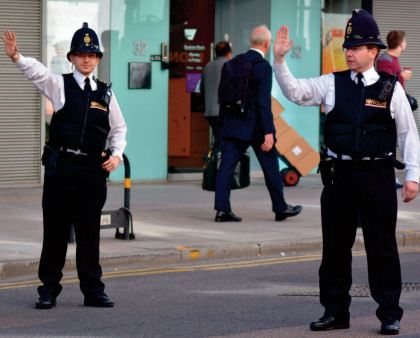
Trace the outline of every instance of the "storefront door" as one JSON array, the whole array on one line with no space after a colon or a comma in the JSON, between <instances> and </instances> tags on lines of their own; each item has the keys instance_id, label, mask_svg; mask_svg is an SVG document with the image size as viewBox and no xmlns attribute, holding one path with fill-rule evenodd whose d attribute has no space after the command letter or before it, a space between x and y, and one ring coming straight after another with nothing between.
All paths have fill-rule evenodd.
<instances>
[{"instance_id":1,"label":"storefront door","mask_svg":"<svg viewBox=\"0 0 420 338\"><path fill-rule=\"evenodd\" d=\"M197 88L203 68L210 59L211 50L210 46L214 39L214 24L215 0L188 1L184 0L171 0L170 9L170 56L169 103L168 140L169 172L176 172L194 171L202 169L203 164L203 155L208 151L209 143L209 130L207 122L203 117L204 105L203 99L198 92Z\"/></svg>"}]
</instances>

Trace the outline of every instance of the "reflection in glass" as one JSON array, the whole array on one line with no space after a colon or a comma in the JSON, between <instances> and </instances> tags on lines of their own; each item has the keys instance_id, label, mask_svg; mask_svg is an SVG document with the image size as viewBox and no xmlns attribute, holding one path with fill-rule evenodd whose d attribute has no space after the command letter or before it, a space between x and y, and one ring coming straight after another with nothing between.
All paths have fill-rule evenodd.
<instances>
[{"instance_id":1,"label":"reflection in glass","mask_svg":"<svg viewBox=\"0 0 420 338\"><path fill-rule=\"evenodd\" d=\"M104 44L109 45L101 38L104 31L108 30L110 25L109 18L110 0L84 0L76 1L54 0L46 0L47 33L46 62L47 67L54 73L67 73L72 71L71 64L67 59L67 52L69 51L71 39L76 30L82 27L82 22L88 22L89 26L96 31L100 40L102 51ZM94 74L101 78L101 74Z\"/></svg>"}]
</instances>

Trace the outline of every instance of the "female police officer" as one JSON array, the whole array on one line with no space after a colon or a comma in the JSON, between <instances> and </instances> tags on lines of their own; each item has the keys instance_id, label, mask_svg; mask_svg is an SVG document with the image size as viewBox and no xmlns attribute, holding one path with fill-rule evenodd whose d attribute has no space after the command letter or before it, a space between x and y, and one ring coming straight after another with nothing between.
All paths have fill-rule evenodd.
<instances>
[{"instance_id":1,"label":"female police officer","mask_svg":"<svg viewBox=\"0 0 420 338\"><path fill-rule=\"evenodd\" d=\"M284 60L292 45L289 39L288 29L284 26L278 31L274 48L276 78L285 96L296 103L304 105L324 105L327 116L324 137L327 150L323 160L324 186L321 198L321 206L323 245L323 257L319 272L320 280L320 300L325 309L324 316L310 325L311 330L317 331L349 328L350 289L352 281L351 271L352 249L358 224L362 226L368 262L369 283L372 296L379 306L376 313L381 322L381 334L397 334L403 312L399 305L401 286L400 266L395 234L397 211L394 165L403 165L394 158L396 142L403 155L406 167L406 177L403 192L404 203L415 199L418 189L419 173L418 160L419 137L411 109L400 84L390 75L377 73L373 66L380 49L385 47L380 38L378 26L372 16L364 10L355 10L346 27L344 44L345 56L349 70L310 79L297 79L292 76Z\"/></svg>"},{"instance_id":2,"label":"female police officer","mask_svg":"<svg viewBox=\"0 0 420 338\"><path fill-rule=\"evenodd\" d=\"M93 72L102 57L97 34L84 23L82 28L75 32L67 57L75 69L73 73L60 75L53 74L35 59L22 56L18 52L15 33L7 30L2 38L5 45L5 52L40 92L53 102L54 112L50 127L50 138L43 155L45 170L44 188L42 201L44 228L43 244L38 273L43 285L38 287L39 299L35 307L39 309L49 309L56 305L56 298L62 290L60 283L66 255L70 226L74 224L77 246L76 252L77 268L81 291L84 295L84 306L113 307L113 303L104 292L104 285L101 280L102 272L99 262L100 214L106 199L106 177L120 164L125 146L126 125L117 102L108 86L94 77Z\"/></svg>"}]
</instances>

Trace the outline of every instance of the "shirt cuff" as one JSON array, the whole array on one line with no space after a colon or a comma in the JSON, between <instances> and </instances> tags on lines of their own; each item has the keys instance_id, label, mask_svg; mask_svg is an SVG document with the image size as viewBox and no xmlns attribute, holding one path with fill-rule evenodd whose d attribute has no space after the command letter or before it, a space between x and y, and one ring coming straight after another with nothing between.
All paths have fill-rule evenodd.
<instances>
[{"instance_id":1,"label":"shirt cuff","mask_svg":"<svg viewBox=\"0 0 420 338\"><path fill-rule=\"evenodd\" d=\"M26 63L25 62L27 58L26 58L21 54L19 52L19 60L13 63L19 68L22 68L23 65L24 67Z\"/></svg>"},{"instance_id":2,"label":"shirt cuff","mask_svg":"<svg viewBox=\"0 0 420 338\"><path fill-rule=\"evenodd\" d=\"M406 175L405 180L407 181L411 181L419 183L419 169L417 168L408 168L406 171Z\"/></svg>"},{"instance_id":3,"label":"shirt cuff","mask_svg":"<svg viewBox=\"0 0 420 338\"><path fill-rule=\"evenodd\" d=\"M123 161L123 158L122 153L117 151L113 151L112 154L112 156L117 157L120 159L120 163L124 162Z\"/></svg>"},{"instance_id":4,"label":"shirt cuff","mask_svg":"<svg viewBox=\"0 0 420 338\"><path fill-rule=\"evenodd\" d=\"M283 72L287 70L288 70L288 67L285 61L284 63L280 63L278 64L274 63L273 66L274 70L277 72Z\"/></svg>"}]
</instances>

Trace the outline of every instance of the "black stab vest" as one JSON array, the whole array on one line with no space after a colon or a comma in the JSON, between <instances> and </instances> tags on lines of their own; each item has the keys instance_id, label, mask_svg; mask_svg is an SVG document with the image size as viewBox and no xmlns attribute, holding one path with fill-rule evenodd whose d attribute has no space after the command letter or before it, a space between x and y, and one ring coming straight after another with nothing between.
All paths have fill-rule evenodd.
<instances>
[{"instance_id":1,"label":"black stab vest","mask_svg":"<svg viewBox=\"0 0 420 338\"><path fill-rule=\"evenodd\" d=\"M53 114L50 127L50 139L49 144L52 146L69 148L74 150L78 149L89 154L96 155L105 150L107 138L110 130L109 119L109 106L97 103L97 98L106 85L97 80L98 89L89 94L82 90L77 83L72 73L68 74L63 74L65 94L65 104L63 108Z\"/></svg>"},{"instance_id":2,"label":"black stab vest","mask_svg":"<svg viewBox=\"0 0 420 338\"><path fill-rule=\"evenodd\" d=\"M334 73L335 83L335 107L327 114L324 135L325 145L334 152L339 155L348 155L355 159L360 159L364 157L381 157L391 152L395 155L397 137L395 122L391 115L390 108L390 104L395 85L394 76L385 73L381 73L378 82L360 89L350 76L350 70ZM389 94L386 99L380 99L380 94L387 82L388 84Z\"/></svg>"}]
</instances>

